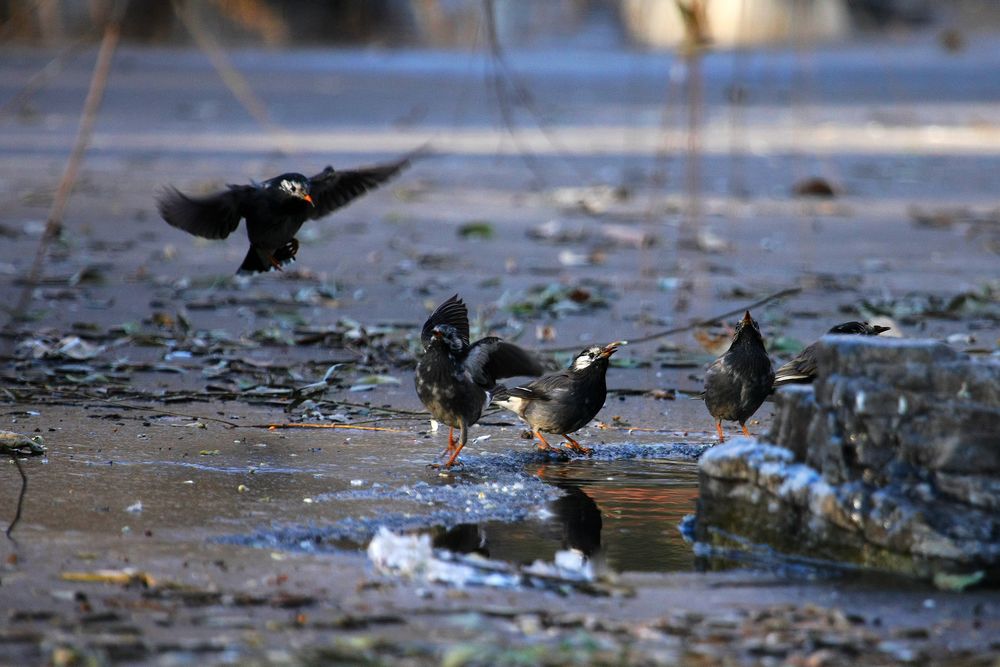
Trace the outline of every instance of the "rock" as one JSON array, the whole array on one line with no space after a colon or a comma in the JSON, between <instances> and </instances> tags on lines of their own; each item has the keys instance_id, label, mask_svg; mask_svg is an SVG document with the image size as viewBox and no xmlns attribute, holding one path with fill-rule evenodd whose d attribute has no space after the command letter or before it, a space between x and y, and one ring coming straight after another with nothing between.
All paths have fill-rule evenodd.
<instances>
[{"instance_id":1,"label":"rock","mask_svg":"<svg viewBox=\"0 0 1000 667\"><path fill-rule=\"evenodd\" d=\"M901 573L939 581L955 576L983 575L974 581L1000 583L1000 364L995 360L975 360L937 342L837 336L823 338L817 354L819 377L814 385L783 388L775 396L775 416L765 443L741 438L707 452L700 461L701 492L696 531L696 541L715 549L757 549L763 543L783 554L828 560Z\"/></svg>"}]
</instances>

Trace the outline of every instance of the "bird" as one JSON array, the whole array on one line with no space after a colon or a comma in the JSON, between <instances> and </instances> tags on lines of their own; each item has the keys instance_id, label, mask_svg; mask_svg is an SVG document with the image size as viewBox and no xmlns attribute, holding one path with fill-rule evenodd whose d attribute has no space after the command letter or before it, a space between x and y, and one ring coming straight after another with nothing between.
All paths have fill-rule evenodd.
<instances>
[{"instance_id":1,"label":"bird","mask_svg":"<svg viewBox=\"0 0 1000 667\"><path fill-rule=\"evenodd\" d=\"M606 398L606 375L611 357L625 341L617 341L604 346L588 347L577 354L568 368L541 377L525 385L508 388L502 385L497 386L494 398L495 403L515 413L530 426L539 443L538 448L543 451L554 450L542 433L558 434L566 439L566 447L578 453L591 454L592 450L581 445L569 435L582 428L594 418L603 406Z\"/></svg>"},{"instance_id":2,"label":"bird","mask_svg":"<svg viewBox=\"0 0 1000 667\"><path fill-rule=\"evenodd\" d=\"M417 395L434 419L449 426L448 448L441 454L449 456L442 467L448 469L454 464L467 441L469 427L476 423L490 400L497 379L518 376L539 376L545 371L538 359L524 349L493 336L482 338L470 344L470 331L467 307L456 293L437 307L424 323L421 332L423 352L415 370L415 384ZM459 443L454 442L454 428L460 429Z\"/></svg>"},{"instance_id":3,"label":"bird","mask_svg":"<svg viewBox=\"0 0 1000 667\"><path fill-rule=\"evenodd\" d=\"M816 356L818 341L811 344L804 349L795 357L780 367L775 373L773 384L774 389L787 384L810 384L817 378L817 365ZM870 324L866 322L851 321L834 326L826 333L831 334L876 336L891 329L891 327Z\"/></svg>"},{"instance_id":4,"label":"bird","mask_svg":"<svg viewBox=\"0 0 1000 667\"><path fill-rule=\"evenodd\" d=\"M747 309L742 320L737 324L729 349L709 366L705 375L703 397L709 413L715 420L719 442L725 442L722 421L738 421L745 435L750 436L745 423L757 410L771 392L774 374L758 324Z\"/></svg>"},{"instance_id":5,"label":"bird","mask_svg":"<svg viewBox=\"0 0 1000 667\"><path fill-rule=\"evenodd\" d=\"M331 165L312 177L293 172L285 173L259 183L252 182L248 185L228 185L225 190L201 197L186 195L170 185L158 197L158 207L161 217L172 226L206 239L225 239L237 228L241 219L245 219L250 248L237 272L243 274L261 273L276 270L295 259L299 246L296 234L306 221L321 218L390 180L411 163L409 156L394 162L353 170L337 171Z\"/></svg>"}]
</instances>

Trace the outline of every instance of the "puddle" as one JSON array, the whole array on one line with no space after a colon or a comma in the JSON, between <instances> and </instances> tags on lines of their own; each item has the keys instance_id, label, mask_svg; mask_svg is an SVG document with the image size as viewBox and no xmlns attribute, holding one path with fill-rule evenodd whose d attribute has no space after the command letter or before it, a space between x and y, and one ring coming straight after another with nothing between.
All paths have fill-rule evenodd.
<instances>
[{"instance_id":1,"label":"puddle","mask_svg":"<svg viewBox=\"0 0 1000 667\"><path fill-rule=\"evenodd\" d=\"M514 564L553 560L557 551L575 549L591 560L597 570L648 572L685 571L695 569L693 547L682 538L679 526L683 518L696 510L697 480L696 454L681 444L647 451L624 446L599 458L554 461L528 453L469 458L465 472L447 481L437 479L399 486L381 484L316 495L314 502L356 506L360 511L324 526L281 526L242 536L230 536L222 541L252 546L312 551L364 548L381 525L397 532L430 534L433 546L457 553L473 553ZM644 458L653 452L692 459ZM624 458L605 458L617 454Z\"/></svg>"},{"instance_id":2,"label":"puddle","mask_svg":"<svg viewBox=\"0 0 1000 667\"><path fill-rule=\"evenodd\" d=\"M538 560L550 561L560 549L577 549L598 564L613 571L666 572L692 570L695 560L691 545L682 538L679 525L684 516L694 512L697 498L697 465L693 463L652 459L633 459L621 461L573 461L563 464L545 464L532 471L546 482L560 488L566 494L551 502L541 514L516 523L493 521L476 524L461 524L448 530L440 528L430 530L434 546L460 552L476 552L494 559L517 563L528 563Z\"/></svg>"}]
</instances>

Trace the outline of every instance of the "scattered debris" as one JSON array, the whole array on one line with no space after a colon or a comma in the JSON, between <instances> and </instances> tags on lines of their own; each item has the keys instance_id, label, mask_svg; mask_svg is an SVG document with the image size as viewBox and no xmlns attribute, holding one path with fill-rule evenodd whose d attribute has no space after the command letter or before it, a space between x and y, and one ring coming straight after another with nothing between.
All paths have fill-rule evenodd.
<instances>
[{"instance_id":1,"label":"scattered debris","mask_svg":"<svg viewBox=\"0 0 1000 667\"><path fill-rule=\"evenodd\" d=\"M556 205L562 208L573 211L581 211L593 215L599 215L603 214L616 205L627 200L630 195L629 190L621 186L599 185L590 187L570 187L558 188L551 192L551 196Z\"/></svg>"},{"instance_id":2,"label":"scattered debris","mask_svg":"<svg viewBox=\"0 0 1000 667\"><path fill-rule=\"evenodd\" d=\"M572 286L557 284L539 285L529 289L527 293L517 297L506 295L500 299L499 305L504 308L521 317L536 317L544 315L555 317L580 313L607 307L612 296L609 286L595 281L581 281L581 283Z\"/></svg>"},{"instance_id":3,"label":"scattered debris","mask_svg":"<svg viewBox=\"0 0 1000 667\"><path fill-rule=\"evenodd\" d=\"M628 589L597 580L589 561L577 551L558 551L552 563L537 561L527 566L518 566L486 558L478 554L459 554L443 549L433 549L429 534L412 535L397 534L382 526L371 541L367 550L369 559L380 573L405 578L416 582L444 584L456 587L481 586L497 588L514 588L531 587L562 592L576 591L594 595L631 594Z\"/></svg>"}]
</instances>

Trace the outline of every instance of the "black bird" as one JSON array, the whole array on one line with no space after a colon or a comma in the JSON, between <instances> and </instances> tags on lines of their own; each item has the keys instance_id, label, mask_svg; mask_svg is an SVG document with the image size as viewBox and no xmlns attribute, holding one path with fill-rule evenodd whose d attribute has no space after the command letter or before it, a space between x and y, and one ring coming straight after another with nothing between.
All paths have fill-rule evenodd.
<instances>
[{"instance_id":1,"label":"black bird","mask_svg":"<svg viewBox=\"0 0 1000 667\"><path fill-rule=\"evenodd\" d=\"M742 320L738 323L729 349L711 364L706 372L703 396L707 409L716 422L716 428L720 443L725 441L722 425L722 420L739 422L745 435L750 435L745 423L757 410L771 392L774 373L757 323L747 310Z\"/></svg>"},{"instance_id":2,"label":"black bird","mask_svg":"<svg viewBox=\"0 0 1000 667\"><path fill-rule=\"evenodd\" d=\"M409 165L408 157L392 163L354 170L338 171L329 166L311 178L298 173L286 173L259 183L247 185L229 185L226 190L202 197L190 197L169 186L158 199L159 213L168 224L197 236L209 239L224 239L236 230L241 219L245 219L250 247L238 273L266 272L281 267L295 259L299 244L295 236L305 221L323 217L389 180Z\"/></svg>"},{"instance_id":3,"label":"black bird","mask_svg":"<svg viewBox=\"0 0 1000 667\"><path fill-rule=\"evenodd\" d=\"M477 422L489 401L497 379L522 375L537 376L544 371L537 359L521 348L496 337L485 337L470 345L469 339L470 331L467 308L457 294L444 302L432 313L423 326L421 336L424 352L416 368L415 383L417 394L434 419L449 426L449 446L442 454L450 454L443 467L450 468L467 442L468 428ZM460 428L460 438L457 446L454 439L454 428Z\"/></svg>"},{"instance_id":4,"label":"black bird","mask_svg":"<svg viewBox=\"0 0 1000 667\"><path fill-rule=\"evenodd\" d=\"M773 385L774 389L787 384L810 384L817 378L816 350L818 341L809 345L798 355L780 367L775 373ZM834 326L827 333L832 334L876 336L891 329L889 327L874 325L864 322L851 321Z\"/></svg>"},{"instance_id":5,"label":"black bird","mask_svg":"<svg viewBox=\"0 0 1000 667\"><path fill-rule=\"evenodd\" d=\"M538 446L543 451L552 449L541 432L557 434L565 438L567 447L577 452L588 454L593 450L582 446L567 434L580 430L593 419L603 406L606 398L606 374L611 356L624 342L620 341L611 343L605 347L595 346L585 349L575 357L569 368L544 376L525 385L508 388L498 385L493 402L515 413L529 425L540 442Z\"/></svg>"}]
</instances>

